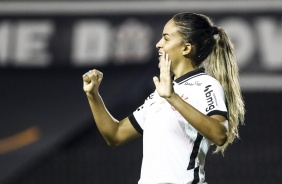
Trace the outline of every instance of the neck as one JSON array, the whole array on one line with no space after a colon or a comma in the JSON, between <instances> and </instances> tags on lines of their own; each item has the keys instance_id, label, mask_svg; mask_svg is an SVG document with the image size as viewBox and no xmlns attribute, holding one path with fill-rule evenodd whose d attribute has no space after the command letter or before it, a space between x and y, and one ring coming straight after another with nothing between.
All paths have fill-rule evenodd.
<instances>
[{"instance_id":1,"label":"neck","mask_svg":"<svg viewBox=\"0 0 282 184\"><path fill-rule=\"evenodd\" d=\"M191 63L192 62L182 61L184 62L180 62L182 63L180 64L173 70L174 76L174 80L178 78L187 73L196 69L198 69L198 67L193 67Z\"/></svg>"}]
</instances>

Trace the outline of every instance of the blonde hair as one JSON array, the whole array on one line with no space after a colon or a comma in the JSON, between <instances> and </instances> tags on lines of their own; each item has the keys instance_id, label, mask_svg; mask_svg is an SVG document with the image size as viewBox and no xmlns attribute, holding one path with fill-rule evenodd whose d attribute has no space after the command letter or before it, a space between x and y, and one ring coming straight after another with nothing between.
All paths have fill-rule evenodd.
<instances>
[{"instance_id":1,"label":"blonde hair","mask_svg":"<svg viewBox=\"0 0 282 184\"><path fill-rule=\"evenodd\" d=\"M239 138L238 130L240 123L244 124L245 107L239 83L239 72L237 64L233 45L226 33L222 28L215 27L210 18L205 15L193 13L185 12L174 15L173 18L175 24L178 28L183 40L192 44L195 45L196 51L193 60L193 66L203 66L205 69L207 74L217 79L222 86L224 91L228 113L229 129L228 137L226 143L222 146L217 146L215 152L224 152L228 145L232 143L235 139Z\"/></svg>"},{"instance_id":2,"label":"blonde hair","mask_svg":"<svg viewBox=\"0 0 282 184\"><path fill-rule=\"evenodd\" d=\"M228 112L229 126L229 130L228 137L226 143L222 146L217 146L215 153L220 151L223 153L229 144L233 142L237 138L239 138L238 128L240 123L244 125L244 118L245 110L244 103L239 83L239 72L237 64L233 45L226 33L222 28L218 28L218 35L215 35L216 43L212 51L202 64L203 64L207 74L217 79L221 84L223 88L225 95Z\"/></svg>"}]
</instances>

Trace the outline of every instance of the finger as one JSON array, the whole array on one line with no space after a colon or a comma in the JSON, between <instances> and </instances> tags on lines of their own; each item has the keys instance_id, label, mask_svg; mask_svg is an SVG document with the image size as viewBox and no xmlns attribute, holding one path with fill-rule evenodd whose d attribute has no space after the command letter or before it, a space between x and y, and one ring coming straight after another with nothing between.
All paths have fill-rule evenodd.
<instances>
[{"instance_id":1,"label":"finger","mask_svg":"<svg viewBox=\"0 0 282 184\"><path fill-rule=\"evenodd\" d=\"M165 61L166 63L169 59L169 57L167 53L165 53Z\"/></svg>"},{"instance_id":2,"label":"finger","mask_svg":"<svg viewBox=\"0 0 282 184\"><path fill-rule=\"evenodd\" d=\"M89 82L83 81L84 86L89 84Z\"/></svg>"},{"instance_id":3,"label":"finger","mask_svg":"<svg viewBox=\"0 0 282 184\"><path fill-rule=\"evenodd\" d=\"M171 70L171 60L168 60L166 63L166 70L169 74Z\"/></svg>"},{"instance_id":4,"label":"finger","mask_svg":"<svg viewBox=\"0 0 282 184\"><path fill-rule=\"evenodd\" d=\"M95 70L94 72L94 76L95 75L97 80L100 82L101 81L103 77L103 73L97 70Z\"/></svg>"},{"instance_id":5,"label":"finger","mask_svg":"<svg viewBox=\"0 0 282 184\"><path fill-rule=\"evenodd\" d=\"M86 75L90 78L93 74L92 70L90 70L84 74Z\"/></svg>"},{"instance_id":6,"label":"finger","mask_svg":"<svg viewBox=\"0 0 282 184\"><path fill-rule=\"evenodd\" d=\"M82 76L84 82L90 83L91 81L89 77L85 74Z\"/></svg>"},{"instance_id":7,"label":"finger","mask_svg":"<svg viewBox=\"0 0 282 184\"><path fill-rule=\"evenodd\" d=\"M164 73L165 71L165 64L166 58L166 54L164 53L161 58L160 65L160 73Z\"/></svg>"},{"instance_id":8,"label":"finger","mask_svg":"<svg viewBox=\"0 0 282 184\"><path fill-rule=\"evenodd\" d=\"M92 73L92 71L90 70L83 75L84 76L85 76L89 78L91 77Z\"/></svg>"},{"instance_id":9,"label":"finger","mask_svg":"<svg viewBox=\"0 0 282 184\"><path fill-rule=\"evenodd\" d=\"M97 81L96 73L97 73L95 69L94 70L90 70L83 75L83 79L87 82L90 83L92 80L93 82Z\"/></svg>"},{"instance_id":10,"label":"finger","mask_svg":"<svg viewBox=\"0 0 282 184\"><path fill-rule=\"evenodd\" d=\"M165 75L168 75L166 74L170 73L170 61L169 63L170 59L169 61L169 56L166 52L164 55L164 59L162 64L161 73Z\"/></svg>"},{"instance_id":11,"label":"finger","mask_svg":"<svg viewBox=\"0 0 282 184\"><path fill-rule=\"evenodd\" d=\"M159 81L160 82L158 77L154 76L153 79L153 81L156 87L159 85Z\"/></svg>"},{"instance_id":12,"label":"finger","mask_svg":"<svg viewBox=\"0 0 282 184\"><path fill-rule=\"evenodd\" d=\"M94 84L90 82L91 83L89 83L85 81L83 81L83 88L85 92L90 91L93 89L94 85Z\"/></svg>"}]
</instances>

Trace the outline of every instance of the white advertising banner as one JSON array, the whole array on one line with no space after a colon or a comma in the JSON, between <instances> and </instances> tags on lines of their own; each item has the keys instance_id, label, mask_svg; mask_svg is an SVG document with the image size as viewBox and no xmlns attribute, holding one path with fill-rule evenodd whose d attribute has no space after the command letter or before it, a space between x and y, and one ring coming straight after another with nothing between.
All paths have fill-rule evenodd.
<instances>
[{"instance_id":1,"label":"white advertising banner","mask_svg":"<svg viewBox=\"0 0 282 184\"><path fill-rule=\"evenodd\" d=\"M161 35L164 24L177 12L184 11L203 13L211 16L216 25L224 28L230 36L235 45L238 62L240 68L242 88L246 90L282 90L282 1L276 1L148 1L85 1L81 2L69 1L54 1L34 2L0 2L0 68L20 68L31 67L35 68L54 67L75 67L146 64L158 58L155 45Z\"/></svg>"}]
</instances>

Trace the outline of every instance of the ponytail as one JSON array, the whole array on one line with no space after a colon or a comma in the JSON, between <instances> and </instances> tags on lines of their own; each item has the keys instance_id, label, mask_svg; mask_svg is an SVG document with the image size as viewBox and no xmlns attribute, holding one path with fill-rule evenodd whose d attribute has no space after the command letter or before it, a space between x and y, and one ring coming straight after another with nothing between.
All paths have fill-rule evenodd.
<instances>
[{"instance_id":1,"label":"ponytail","mask_svg":"<svg viewBox=\"0 0 282 184\"><path fill-rule=\"evenodd\" d=\"M215 26L210 18L203 14L187 13L186 12L177 14L173 17L174 22L182 38L185 43L191 43L195 45L196 50L194 55L192 55L192 66L203 66L205 69L207 74L218 80L222 86L225 94L229 125L228 137L226 143L222 146L218 146L215 151L216 152L222 151L222 154L229 144L239 137L238 131L239 123L244 124L244 117L245 111L244 104L239 83L239 73L234 50L233 45L224 30Z\"/></svg>"},{"instance_id":2,"label":"ponytail","mask_svg":"<svg viewBox=\"0 0 282 184\"><path fill-rule=\"evenodd\" d=\"M209 56L205 60L202 64L205 69L207 74L217 79L221 84L223 88L225 95L228 112L229 128L228 137L226 143L222 146L217 146L215 153L220 151L223 153L229 144L231 144L235 139L239 138L238 129L240 123L244 125L244 116L245 112L244 103L241 93L239 82L239 72L237 64L234 50L233 45L228 37L226 33L222 28L218 28L218 34L214 35L216 42L214 47Z\"/></svg>"}]
</instances>

